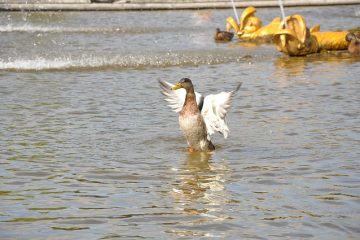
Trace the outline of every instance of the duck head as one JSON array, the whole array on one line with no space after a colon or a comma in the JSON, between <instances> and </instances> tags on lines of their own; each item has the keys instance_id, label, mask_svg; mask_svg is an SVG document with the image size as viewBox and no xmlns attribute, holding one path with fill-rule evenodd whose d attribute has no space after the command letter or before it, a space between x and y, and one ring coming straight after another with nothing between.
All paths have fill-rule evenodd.
<instances>
[{"instance_id":1,"label":"duck head","mask_svg":"<svg viewBox=\"0 0 360 240\"><path fill-rule=\"evenodd\" d=\"M184 88L187 92L192 89L193 89L193 85L191 80L188 78L182 78L178 83L171 88L172 90L176 90L182 88Z\"/></svg>"},{"instance_id":2,"label":"duck head","mask_svg":"<svg viewBox=\"0 0 360 240\"><path fill-rule=\"evenodd\" d=\"M352 40L356 41L360 41L360 35L359 33L359 38L355 33L349 32L346 36L346 40L347 42L351 42Z\"/></svg>"},{"instance_id":3,"label":"duck head","mask_svg":"<svg viewBox=\"0 0 360 240\"><path fill-rule=\"evenodd\" d=\"M351 33L351 32L347 34L345 40L349 43L348 48L349 53L352 55L356 56L360 56L360 33Z\"/></svg>"}]
</instances>

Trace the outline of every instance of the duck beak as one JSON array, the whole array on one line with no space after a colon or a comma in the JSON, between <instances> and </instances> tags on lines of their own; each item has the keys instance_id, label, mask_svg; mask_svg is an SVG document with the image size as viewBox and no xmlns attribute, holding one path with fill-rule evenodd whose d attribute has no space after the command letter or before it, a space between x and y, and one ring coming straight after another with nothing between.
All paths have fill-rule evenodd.
<instances>
[{"instance_id":1,"label":"duck beak","mask_svg":"<svg viewBox=\"0 0 360 240\"><path fill-rule=\"evenodd\" d=\"M171 86L171 90L176 90L182 88L182 87L180 83L178 83L172 87Z\"/></svg>"}]
</instances>

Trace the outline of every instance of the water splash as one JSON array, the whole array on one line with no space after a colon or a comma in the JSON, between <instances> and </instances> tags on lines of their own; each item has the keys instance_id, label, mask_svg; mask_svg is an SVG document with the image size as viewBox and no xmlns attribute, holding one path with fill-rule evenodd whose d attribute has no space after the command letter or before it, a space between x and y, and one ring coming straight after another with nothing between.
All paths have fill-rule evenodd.
<instances>
[{"instance_id":1,"label":"water splash","mask_svg":"<svg viewBox=\"0 0 360 240\"><path fill-rule=\"evenodd\" d=\"M213 65L231 62L238 62L246 59L236 54L224 55L223 53L214 51L215 52L200 53L178 52L180 53L169 52L157 55L149 54L114 56L105 56L83 55L79 57L75 56L65 56L51 59L43 57L36 57L28 59L22 58L16 59L0 60L0 70L17 71L28 71L51 70L82 70L113 69L127 69L131 68L134 69L151 67L152 68L161 68L177 66L186 66Z\"/></svg>"},{"instance_id":2,"label":"water splash","mask_svg":"<svg viewBox=\"0 0 360 240\"><path fill-rule=\"evenodd\" d=\"M282 16L282 20L284 21L285 27L286 28L288 28L287 21L286 23L285 18L286 14L285 16L285 10L284 9L282 0L278 0Z\"/></svg>"},{"instance_id":3,"label":"water splash","mask_svg":"<svg viewBox=\"0 0 360 240\"><path fill-rule=\"evenodd\" d=\"M16 25L12 24L8 24L6 25L0 25L0 32L7 32L12 33L10 32L33 33L67 33L116 33L139 34L150 34L164 32L176 32L180 31L191 32L195 32L198 30L194 27L186 27L179 29L172 28L144 27L100 27L102 28L96 27L74 27L52 26L47 26L27 24Z\"/></svg>"},{"instance_id":4,"label":"water splash","mask_svg":"<svg viewBox=\"0 0 360 240\"><path fill-rule=\"evenodd\" d=\"M233 9L236 19L236 20L239 25L239 19L235 5L234 1L232 0L231 1Z\"/></svg>"},{"instance_id":5,"label":"water splash","mask_svg":"<svg viewBox=\"0 0 360 240\"><path fill-rule=\"evenodd\" d=\"M44 33L48 32L52 33L71 32L85 33L87 32L91 33L102 32L116 32L121 30L118 28L104 29L84 28L74 28L68 27L70 28L58 27L54 26L54 27L49 26L51 27L42 26L38 25L39 26L29 25L14 25L10 24L8 25L0 26L0 32L24 32L35 33L39 32Z\"/></svg>"}]
</instances>

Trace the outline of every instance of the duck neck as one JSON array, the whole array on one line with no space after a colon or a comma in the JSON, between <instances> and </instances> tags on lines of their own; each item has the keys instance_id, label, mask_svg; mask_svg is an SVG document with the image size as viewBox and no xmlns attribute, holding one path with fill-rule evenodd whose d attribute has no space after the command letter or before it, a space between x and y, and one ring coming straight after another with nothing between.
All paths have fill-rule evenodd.
<instances>
[{"instance_id":1,"label":"duck neck","mask_svg":"<svg viewBox=\"0 0 360 240\"><path fill-rule=\"evenodd\" d=\"M198 111L198 107L196 101L196 96L193 88L189 88L191 89L187 89L186 94L185 102L184 103L183 110L190 113L194 113Z\"/></svg>"},{"instance_id":2,"label":"duck neck","mask_svg":"<svg viewBox=\"0 0 360 240\"><path fill-rule=\"evenodd\" d=\"M187 89L186 92L186 96L184 105L189 101L195 101L196 103L196 98L194 90L194 88L189 88L191 89Z\"/></svg>"}]
</instances>

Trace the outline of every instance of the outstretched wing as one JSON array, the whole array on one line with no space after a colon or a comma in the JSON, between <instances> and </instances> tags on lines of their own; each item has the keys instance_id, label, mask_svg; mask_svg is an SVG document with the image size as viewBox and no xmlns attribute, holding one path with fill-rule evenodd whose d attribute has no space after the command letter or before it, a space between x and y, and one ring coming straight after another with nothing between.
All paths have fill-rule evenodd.
<instances>
[{"instance_id":1,"label":"outstretched wing","mask_svg":"<svg viewBox=\"0 0 360 240\"><path fill-rule=\"evenodd\" d=\"M218 132L222 134L226 139L229 133L229 129L225 121L226 115L231 103L232 98L241 85L241 82L235 90L230 92L222 92L218 94L212 94L205 97L203 107L201 112L207 127L208 137L214 133L214 132Z\"/></svg>"},{"instance_id":2,"label":"outstretched wing","mask_svg":"<svg viewBox=\"0 0 360 240\"><path fill-rule=\"evenodd\" d=\"M186 90L182 88L180 89L175 90L171 90L171 89L174 85L165 81L161 80L159 82L162 90L162 94L166 97L165 99L169 104L168 106L172 108L172 110L176 112L180 112L184 104L186 96ZM195 92L197 105L199 106L199 110L201 111L203 104L204 98L202 95L197 92Z\"/></svg>"}]
</instances>

